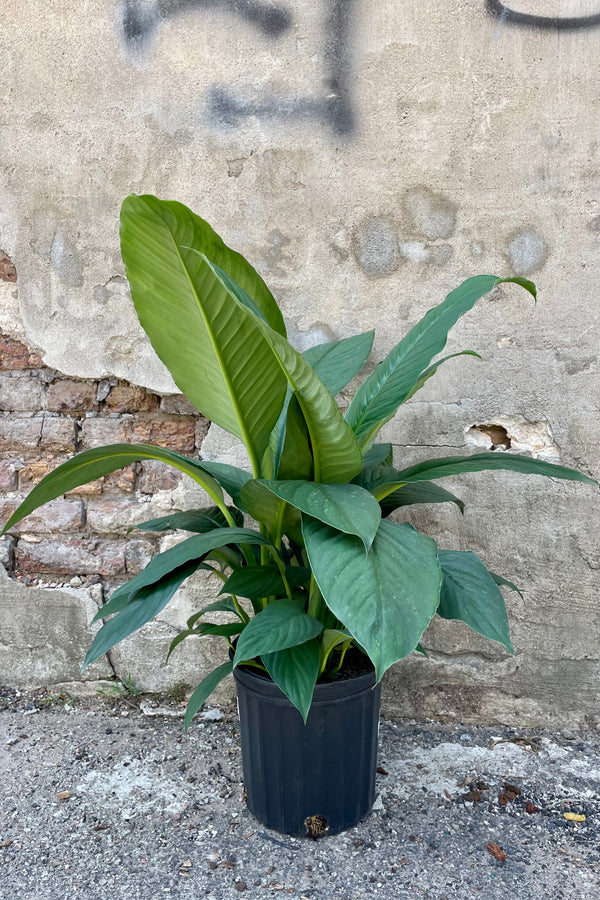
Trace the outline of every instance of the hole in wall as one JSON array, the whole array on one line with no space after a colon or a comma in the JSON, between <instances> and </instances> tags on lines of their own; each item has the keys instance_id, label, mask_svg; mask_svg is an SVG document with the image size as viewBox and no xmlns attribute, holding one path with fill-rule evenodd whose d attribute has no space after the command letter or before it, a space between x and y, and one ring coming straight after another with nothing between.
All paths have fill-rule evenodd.
<instances>
[{"instance_id":1,"label":"hole in wall","mask_svg":"<svg viewBox=\"0 0 600 900\"><path fill-rule=\"evenodd\" d=\"M483 447L489 450L498 450L505 451L511 449L511 440L506 429L502 425L490 423L471 426L466 432L467 440L477 446Z\"/></svg>"}]
</instances>

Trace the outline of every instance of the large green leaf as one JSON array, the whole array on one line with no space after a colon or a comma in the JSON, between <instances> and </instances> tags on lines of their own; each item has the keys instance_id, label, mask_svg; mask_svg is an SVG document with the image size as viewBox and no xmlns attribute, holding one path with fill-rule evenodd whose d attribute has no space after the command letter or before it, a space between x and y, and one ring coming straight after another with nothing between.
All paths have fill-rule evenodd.
<instances>
[{"instance_id":1,"label":"large green leaf","mask_svg":"<svg viewBox=\"0 0 600 900\"><path fill-rule=\"evenodd\" d=\"M287 341L267 326L262 320L255 318L257 325L264 334L294 393L307 426L314 465L314 480L324 482L345 482L350 480L362 470L363 459L353 431L344 420L333 397L310 365Z\"/></svg>"},{"instance_id":2,"label":"large green leaf","mask_svg":"<svg viewBox=\"0 0 600 900\"><path fill-rule=\"evenodd\" d=\"M221 528L202 534L198 534L184 540L167 550L155 556L142 571L114 592L109 602L112 606L109 610L108 603L103 609L114 613L116 602L122 603L123 598L133 599L137 592L149 585L154 584L179 567L193 561L201 562L211 551L232 544L266 545L270 542L259 533L250 529L240 528Z\"/></svg>"},{"instance_id":3,"label":"large green leaf","mask_svg":"<svg viewBox=\"0 0 600 900\"><path fill-rule=\"evenodd\" d=\"M191 462L201 470L209 473L230 496L235 504L239 509L244 510L240 495L242 488L246 482L252 479L252 474L244 470L230 465L204 459Z\"/></svg>"},{"instance_id":4,"label":"large green leaf","mask_svg":"<svg viewBox=\"0 0 600 900\"><path fill-rule=\"evenodd\" d=\"M283 597L286 593L281 573L278 567L274 565L263 565L261 566L246 566L235 569L221 589L220 594L228 593L253 600L274 596ZM291 589L298 588L306 584L310 577L310 568L286 566L285 570L287 583Z\"/></svg>"},{"instance_id":5,"label":"large green leaf","mask_svg":"<svg viewBox=\"0 0 600 900\"><path fill-rule=\"evenodd\" d=\"M275 540L282 535L288 533L301 537L300 526L300 513L269 490L260 480L250 480L243 486L240 496L243 507L253 518L265 525L273 540Z\"/></svg>"},{"instance_id":6,"label":"large green leaf","mask_svg":"<svg viewBox=\"0 0 600 900\"><path fill-rule=\"evenodd\" d=\"M203 469L202 465L170 450L147 444L116 444L84 451L62 464L46 476L32 489L24 502L17 508L4 527L3 533L40 506L78 487L137 461L150 459L168 463L188 475L203 487L212 499L222 508L224 504L221 487L214 478Z\"/></svg>"},{"instance_id":7,"label":"large green leaf","mask_svg":"<svg viewBox=\"0 0 600 900\"><path fill-rule=\"evenodd\" d=\"M184 725L186 732L192 720L205 701L213 692L219 683L228 675L232 673L233 669L233 665L232 661L228 661L218 667L205 677L196 688L191 696L187 706L184 721Z\"/></svg>"},{"instance_id":8,"label":"large green leaf","mask_svg":"<svg viewBox=\"0 0 600 900\"><path fill-rule=\"evenodd\" d=\"M302 644L267 654L262 654L262 661L273 681L299 711L305 724L308 716L319 671L319 641L315 638Z\"/></svg>"},{"instance_id":9,"label":"large green leaf","mask_svg":"<svg viewBox=\"0 0 600 900\"><path fill-rule=\"evenodd\" d=\"M238 639L234 660L234 666L262 655L302 644L320 634L323 629L323 624L305 613L303 604L298 600L277 599L252 618Z\"/></svg>"},{"instance_id":10,"label":"large green leaf","mask_svg":"<svg viewBox=\"0 0 600 900\"><path fill-rule=\"evenodd\" d=\"M155 583L145 587L137 593L134 599L104 625L95 636L82 668L85 667L108 651L116 644L140 628L157 615L168 603L178 588L197 568L197 564L189 563L169 573ZM105 606L104 613L107 614Z\"/></svg>"},{"instance_id":11,"label":"large green leaf","mask_svg":"<svg viewBox=\"0 0 600 900\"><path fill-rule=\"evenodd\" d=\"M451 502L457 505L462 513L464 509L464 503L452 493L434 483L424 481L405 484L383 497L380 501L382 515L386 516L399 507L416 504L441 503ZM391 479L395 477L395 470L390 470L384 478Z\"/></svg>"},{"instance_id":12,"label":"large green leaf","mask_svg":"<svg viewBox=\"0 0 600 900\"><path fill-rule=\"evenodd\" d=\"M346 414L346 419L355 432L361 448L367 449L381 427L407 398L430 362L443 349L450 329L462 315L472 308L478 299L493 289L496 285L507 281L519 284L535 295L535 287L531 282L520 278L501 279L494 276L482 275L468 279L448 295L442 303L428 311L421 321L399 342L360 387Z\"/></svg>"},{"instance_id":13,"label":"large green leaf","mask_svg":"<svg viewBox=\"0 0 600 900\"><path fill-rule=\"evenodd\" d=\"M302 355L316 372L320 379L333 396L337 395L360 371L365 364L370 354L374 338L374 330L362 334L341 339L312 347L304 351Z\"/></svg>"},{"instance_id":14,"label":"large green leaf","mask_svg":"<svg viewBox=\"0 0 600 900\"><path fill-rule=\"evenodd\" d=\"M387 474L372 485L371 489L378 500L382 500L403 484L437 479L448 476L490 470L508 470L525 474L535 474L567 480L571 480L596 485L595 479L573 469L541 460L510 453L491 451L469 456L455 456L428 460L399 471L392 478Z\"/></svg>"},{"instance_id":15,"label":"large green leaf","mask_svg":"<svg viewBox=\"0 0 600 900\"><path fill-rule=\"evenodd\" d=\"M256 473L285 398L286 381L257 322L285 343L285 339L236 297L227 267L241 277L258 284L256 273L240 258L235 258L225 245L219 246L218 260L209 255L215 251L214 232L207 237L209 225L181 204L146 196L125 198L121 213L121 249L137 315L157 354L168 368L176 384L204 415L243 441Z\"/></svg>"},{"instance_id":16,"label":"large green leaf","mask_svg":"<svg viewBox=\"0 0 600 900\"><path fill-rule=\"evenodd\" d=\"M381 518L381 511L378 503L370 492L355 484L325 484L292 480L293 481L262 481L261 484L278 497L305 513L344 533L357 535L362 540L367 550L371 546Z\"/></svg>"},{"instance_id":17,"label":"large green leaf","mask_svg":"<svg viewBox=\"0 0 600 900\"><path fill-rule=\"evenodd\" d=\"M306 549L313 572L327 606L363 648L373 662L379 680L388 667L414 650L437 608L441 582L441 572L434 541L418 533L408 525L381 521L375 540L366 555L360 539L339 532L313 518L303 516L303 527Z\"/></svg>"},{"instance_id":18,"label":"large green leaf","mask_svg":"<svg viewBox=\"0 0 600 900\"><path fill-rule=\"evenodd\" d=\"M308 429L297 399L288 384L288 390L282 411L271 438L272 469L264 468L263 477L268 478L275 477L282 479L303 478L311 481L313 477L313 460ZM304 357L333 396L340 392L360 370L368 358L372 347L374 331L312 347L302 353Z\"/></svg>"},{"instance_id":19,"label":"large green leaf","mask_svg":"<svg viewBox=\"0 0 600 900\"><path fill-rule=\"evenodd\" d=\"M183 530L198 533L203 533L213 530L217 527L225 527L229 524L218 507L212 507L207 509L198 509L172 513L166 516L153 519L134 526L130 531L135 529L147 531ZM237 526L243 526L243 515L236 507L230 507L229 510Z\"/></svg>"},{"instance_id":20,"label":"large green leaf","mask_svg":"<svg viewBox=\"0 0 600 900\"><path fill-rule=\"evenodd\" d=\"M439 551L439 558L443 576L438 613L442 618L462 620L473 630L487 638L502 643L512 655L514 651L510 639L509 626L504 599L493 577L478 557L473 552L451 551Z\"/></svg>"}]
</instances>

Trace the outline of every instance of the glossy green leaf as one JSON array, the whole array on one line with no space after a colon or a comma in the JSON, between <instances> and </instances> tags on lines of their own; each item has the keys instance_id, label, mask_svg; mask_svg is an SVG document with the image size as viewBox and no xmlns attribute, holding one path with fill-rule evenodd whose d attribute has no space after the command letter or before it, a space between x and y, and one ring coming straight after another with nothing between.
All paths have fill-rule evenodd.
<instances>
[{"instance_id":1,"label":"glossy green leaf","mask_svg":"<svg viewBox=\"0 0 600 900\"><path fill-rule=\"evenodd\" d=\"M203 704L213 692L222 680L233 672L233 665L232 661L228 661L218 667L203 679L194 691L189 700L186 710L184 722L186 732L192 720Z\"/></svg>"},{"instance_id":2,"label":"glossy green leaf","mask_svg":"<svg viewBox=\"0 0 600 900\"><path fill-rule=\"evenodd\" d=\"M83 665L83 669L108 651L116 644L140 628L156 616L169 602L179 587L196 569L197 565L193 563L179 567L151 585L145 587L119 612L101 627L95 636Z\"/></svg>"},{"instance_id":3,"label":"glossy green leaf","mask_svg":"<svg viewBox=\"0 0 600 900\"><path fill-rule=\"evenodd\" d=\"M393 466L393 450L392 443L387 443L373 444L368 451L364 453L364 468L371 468L380 465Z\"/></svg>"},{"instance_id":4,"label":"glossy green leaf","mask_svg":"<svg viewBox=\"0 0 600 900\"><path fill-rule=\"evenodd\" d=\"M313 479L313 460L308 429L296 397L288 385L288 391L280 417L272 435L271 448L273 463L272 470L263 470L263 477L285 479L298 478ZM360 370L367 360L372 347L374 331L310 348L302 354L326 387L333 396L340 392Z\"/></svg>"},{"instance_id":5,"label":"glossy green leaf","mask_svg":"<svg viewBox=\"0 0 600 900\"><path fill-rule=\"evenodd\" d=\"M348 632L337 629L326 628L323 632L320 639L320 672L325 671L328 659L332 651L337 647L352 642L353 638Z\"/></svg>"},{"instance_id":6,"label":"glossy green leaf","mask_svg":"<svg viewBox=\"0 0 600 900\"><path fill-rule=\"evenodd\" d=\"M299 711L305 724L308 716L319 671L319 642L316 638L302 644L274 652L262 655L262 660L271 678Z\"/></svg>"},{"instance_id":7,"label":"glossy green leaf","mask_svg":"<svg viewBox=\"0 0 600 900\"><path fill-rule=\"evenodd\" d=\"M142 588L160 581L163 577L179 567L193 561L199 562L212 551L229 544L265 545L269 543L259 532L243 528L220 528L204 534L197 534L156 555L141 572L120 588L113 594L109 603L113 603L116 597L120 601L123 596L133 598ZM108 611L108 604L103 609Z\"/></svg>"},{"instance_id":8,"label":"glossy green leaf","mask_svg":"<svg viewBox=\"0 0 600 900\"><path fill-rule=\"evenodd\" d=\"M213 530L217 527L225 527L229 525L222 512L217 506L206 509L192 510L181 512L175 512L163 517L156 518L139 524L128 530L156 531L181 530L198 533L203 533ZM243 515L235 506L228 508L237 526L243 526Z\"/></svg>"},{"instance_id":9,"label":"glossy green leaf","mask_svg":"<svg viewBox=\"0 0 600 900\"><path fill-rule=\"evenodd\" d=\"M382 478L380 483L375 483L372 487L375 496L381 500L398 487L408 483L433 480L448 476L490 470L507 470L525 474L534 474L597 485L594 479L576 470L541 460L510 453L491 451L469 456L455 456L428 460L399 471L393 479L386 477Z\"/></svg>"},{"instance_id":10,"label":"glossy green leaf","mask_svg":"<svg viewBox=\"0 0 600 900\"><path fill-rule=\"evenodd\" d=\"M147 444L117 444L109 446L96 448L82 452L59 466L40 481L30 492L25 500L12 515L4 527L2 534L40 506L58 497L75 488L88 483L132 463L148 459L164 462L182 471L202 486L217 504L223 503L223 493L217 481L198 464L173 451Z\"/></svg>"},{"instance_id":11,"label":"glossy green leaf","mask_svg":"<svg viewBox=\"0 0 600 900\"><path fill-rule=\"evenodd\" d=\"M273 596L284 597L286 593L281 574L277 566L273 565L264 565L260 566L245 566L235 570L224 584L220 594L228 593L253 600ZM288 583L291 589L298 588L306 584L310 577L310 569L303 567L296 567L288 566L285 570Z\"/></svg>"},{"instance_id":12,"label":"glossy green leaf","mask_svg":"<svg viewBox=\"0 0 600 900\"><path fill-rule=\"evenodd\" d=\"M205 613L218 611L221 612L230 612L238 616L238 613L236 607L231 597L224 597L205 606L187 619L187 629L192 629L195 624Z\"/></svg>"},{"instance_id":13,"label":"glossy green leaf","mask_svg":"<svg viewBox=\"0 0 600 900\"><path fill-rule=\"evenodd\" d=\"M237 635L243 630L244 624L240 622L223 624L201 623L195 628L188 628L180 632L172 641L169 648L165 662L168 662L171 655L178 645L191 636L203 636L208 635L226 637L228 640Z\"/></svg>"},{"instance_id":14,"label":"glossy green leaf","mask_svg":"<svg viewBox=\"0 0 600 900\"><path fill-rule=\"evenodd\" d=\"M378 681L390 665L412 652L437 609L441 582L441 574L435 542L417 532L408 525L381 521L376 537L368 553L357 538L337 531L313 518L303 516L303 530L308 557L317 582L328 607L364 649L375 666Z\"/></svg>"},{"instance_id":15,"label":"glossy green leaf","mask_svg":"<svg viewBox=\"0 0 600 900\"><path fill-rule=\"evenodd\" d=\"M355 484L327 484L299 481L262 481L261 483L271 492L294 507L342 532L359 536L367 549L371 546L381 518L381 511L378 503L370 492Z\"/></svg>"},{"instance_id":16,"label":"glossy green leaf","mask_svg":"<svg viewBox=\"0 0 600 900\"><path fill-rule=\"evenodd\" d=\"M279 599L271 603L267 607L252 618L238 639L234 660L235 665L262 655L302 644L319 635L323 629L323 624L305 613L302 603L295 600Z\"/></svg>"},{"instance_id":17,"label":"glossy green leaf","mask_svg":"<svg viewBox=\"0 0 600 900\"><path fill-rule=\"evenodd\" d=\"M249 480L242 488L240 498L244 508L255 519L265 525L267 530L274 540L282 534L300 532L300 515L298 511L267 489L261 481L255 480Z\"/></svg>"},{"instance_id":18,"label":"glossy green leaf","mask_svg":"<svg viewBox=\"0 0 600 900\"><path fill-rule=\"evenodd\" d=\"M237 507L245 512L244 507L241 501L241 491L245 483L252 479L252 474L245 470L230 465L204 459L199 461L194 461L195 465L212 476L218 483L229 495Z\"/></svg>"},{"instance_id":19,"label":"glossy green leaf","mask_svg":"<svg viewBox=\"0 0 600 900\"><path fill-rule=\"evenodd\" d=\"M478 299L490 291L499 283L514 282L526 288L535 298L535 286L530 282L519 278L501 279L486 274L468 279L448 295L442 303L428 311L422 319L392 350L360 387L346 414L346 419L356 434L360 447L368 448L381 427L407 398L430 362L445 346L449 330L461 316L472 308Z\"/></svg>"},{"instance_id":20,"label":"glossy green leaf","mask_svg":"<svg viewBox=\"0 0 600 900\"><path fill-rule=\"evenodd\" d=\"M360 371L366 363L371 352L374 338L374 330L362 334L341 339L312 347L304 351L302 355L316 372L320 379L333 396L337 395Z\"/></svg>"},{"instance_id":21,"label":"glossy green leaf","mask_svg":"<svg viewBox=\"0 0 600 900\"><path fill-rule=\"evenodd\" d=\"M283 371L296 397L308 430L314 465L314 480L324 482L346 482L362 470L362 455L353 432L344 420L334 398L305 359L289 343L260 320L256 319Z\"/></svg>"},{"instance_id":22,"label":"glossy green leaf","mask_svg":"<svg viewBox=\"0 0 600 900\"><path fill-rule=\"evenodd\" d=\"M387 516L396 509L404 506L416 504L443 503L449 502L453 503L464 513L464 502L447 490L430 482L417 482L406 484L383 498L380 502L383 517Z\"/></svg>"},{"instance_id":23,"label":"glossy green leaf","mask_svg":"<svg viewBox=\"0 0 600 900\"><path fill-rule=\"evenodd\" d=\"M506 586L511 590L519 594L522 600L524 597L521 591L514 583L488 570L492 578L497 585L502 586Z\"/></svg>"},{"instance_id":24,"label":"glossy green leaf","mask_svg":"<svg viewBox=\"0 0 600 900\"><path fill-rule=\"evenodd\" d=\"M514 651L510 638L508 621L504 599L495 581L479 558L473 552L451 551L439 551L439 558L443 576L438 613L442 618L462 620L473 630L487 638L502 643L512 655Z\"/></svg>"},{"instance_id":25,"label":"glossy green leaf","mask_svg":"<svg viewBox=\"0 0 600 900\"><path fill-rule=\"evenodd\" d=\"M234 272L256 288L258 277L242 257L235 256L218 241L205 222L181 204L147 195L125 198L121 212L121 251L137 315L157 354L169 370L177 386L205 416L242 440L256 472L285 398L286 381L257 322L285 343L285 339L239 301L230 279Z\"/></svg>"}]
</instances>

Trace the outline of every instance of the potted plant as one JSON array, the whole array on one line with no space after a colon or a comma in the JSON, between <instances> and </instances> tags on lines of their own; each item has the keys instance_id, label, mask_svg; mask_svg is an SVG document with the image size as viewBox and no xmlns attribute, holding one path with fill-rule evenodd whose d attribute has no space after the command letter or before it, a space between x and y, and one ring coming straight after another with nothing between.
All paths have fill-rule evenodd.
<instances>
[{"instance_id":1,"label":"potted plant","mask_svg":"<svg viewBox=\"0 0 600 900\"><path fill-rule=\"evenodd\" d=\"M7 522L5 532L34 509L74 488L140 459L160 460L175 466L203 486L213 503L209 508L178 513L138 526L147 530L181 529L193 534L154 558L141 573L116 590L96 618L108 619L94 638L85 666L160 613L185 579L200 568L212 570L223 581L222 598L196 611L168 650L190 635L223 635L231 656L202 681L189 699L185 727L221 680L233 671L237 680L245 780L250 810L267 825L291 833L338 831L353 825L368 812L373 801L380 680L390 666L415 650L433 615L461 619L474 630L512 650L506 611L499 585L515 586L487 569L474 553L444 550L406 523L389 520L393 510L416 503L463 503L436 481L451 475L499 468L596 484L581 472L528 457L496 452L432 459L398 470L393 466L391 445L376 442L381 426L454 354L436 360L455 321L496 285L511 280L536 296L532 282L484 275L469 278L423 317L362 383L343 416L334 398L361 370L371 352L373 331L297 352L288 342L282 314L263 280L241 255L227 247L211 226L181 204L146 196L128 196L121 210L121 248L132 296L141 325L181 391L209 419L239 438L246 446L251 472L212 461L190 459L164 448L142 444L119 444L85 451L58 467L38 484ZM229 624L210 622L215 611L230 613ZM244 515L258 523L257 528L244 526Z\"/></svg>"}]
</instances>

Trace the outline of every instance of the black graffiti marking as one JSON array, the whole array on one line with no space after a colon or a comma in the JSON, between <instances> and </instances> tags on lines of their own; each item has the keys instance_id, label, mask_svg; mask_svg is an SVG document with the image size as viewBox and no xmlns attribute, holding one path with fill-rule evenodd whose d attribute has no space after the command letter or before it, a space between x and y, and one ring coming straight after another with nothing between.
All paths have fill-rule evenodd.
<instances>
[{"instance_id":1,"label":"black graffiti marking","mask_svg":"<svg viewBox=\"0 0 600 900\"><path fill-rule=\"evenodd\" d=\"M264 2L257 0L124 0L122 17L122 31L127 44L136 47L147 47L151 42L158 27L162 21L190 11L206 9L223 9L238 16L245 21L255 26L267 36L276 38L292 25L292 15L286 8L276 3Z\"/></svg>"},{"instance_id":2,"label":"black graffiti marking","mask_svg":"<svg viewBox=\"0 0 600 900\"><path fill-rule=\"evenodd\" d=\"M324 24L325 37L324 56L325 78L323 96L292 97L273 93L249 100L233 93L223 85L216 85L209 89L207 97L209 115L214 124L229 127L237 127L241 120L254 117L264 120L312 121L328 125L334 133L343 136L351 134L355 126L351 87L351 62L349 53L352 5L355 0L329 0L329 7Z\"/></svg>"},{"instance_id":3,"label":"black graffiti marking","mask_svg":"<svg viewBox=\"0 0 600 900\"><path fill-rule=\"evenodd\" d=\"M273 93L249 99L241 96L224 85L213 85L207 92L208 115L216 126L238 127L242 120L251 117L267 120L315 122L330 128L336 135L345 136L351 134L356 126L352 98L351 57L350 48L355 0L325 0L325 11L323 21L323 90L312 96L291 96ZM168 18L190 10L213 9L226 9L258 27L270 38L275 38L292 26L293 20L291 13L282 5L256 0L124 0L121 21L122 33L128 47L135 51L147 50L160 23Z\"/></svg>"},{"instance_id":4,"label":"black graffiti marking","mask_svg":"<svg viewBox=\"0 0 600 900\"><path fill-rule=\"evenodd\" d=\"M486 0L486 9L492 15L501 19L501 23L534 27L546 30L566 30L571 31L589 29L600 26L600 13L589 15L572 17L550 16L539 16L513 10L498 0Z\"/></svg>"}]
</instances>

